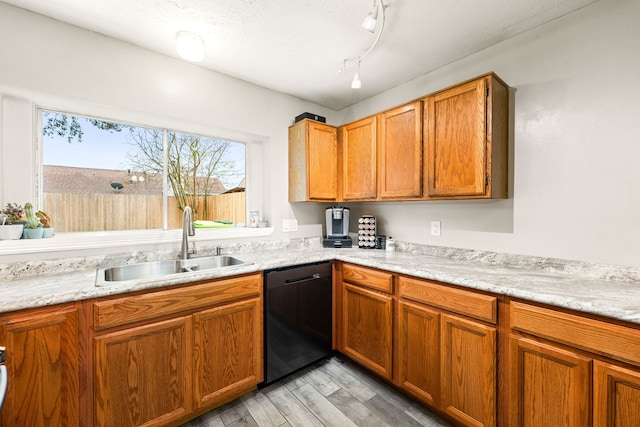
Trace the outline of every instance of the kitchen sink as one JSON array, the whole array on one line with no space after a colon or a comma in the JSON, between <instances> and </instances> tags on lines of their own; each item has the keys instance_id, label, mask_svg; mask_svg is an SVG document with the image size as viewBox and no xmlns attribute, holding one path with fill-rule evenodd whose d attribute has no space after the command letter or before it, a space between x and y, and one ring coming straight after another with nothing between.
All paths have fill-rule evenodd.
<instances>
[{"instance_id":1,"label":"kitchen sink","mask_svg":"<svg viewBox=\"0 0 640 427\"><path fill-rule=\"evenodd\" d=\"M111 267L104 267L98 268L96 276L96 286L102 286L112 282L126 281L131 280L141 280L177 274L183 274L198 271L217 269L222 269L247 265L252 264L228 255L216 255L192 258L185 260L178 259L131 264Z\"/></svg>"}]
</instances>

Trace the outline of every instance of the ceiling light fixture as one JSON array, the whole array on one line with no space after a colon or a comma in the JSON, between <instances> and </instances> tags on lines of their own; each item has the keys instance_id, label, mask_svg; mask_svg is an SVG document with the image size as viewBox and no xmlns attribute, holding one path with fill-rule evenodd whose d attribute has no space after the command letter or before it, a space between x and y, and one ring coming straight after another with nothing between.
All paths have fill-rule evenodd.
<instances>
[{"instance_id":1,"label":"ceiling light fixture","mask_svg":"<svg viewBox=\"0 0 640 427\"><path fill-rule=\"evenodd\" d=\"M374 6L365 18L362 23L362 27L366 30L372 33L374 32L376 26L377 20L378 10L378 6L374 4Z\"/></svg>"},{"instance_id":2,"label":"ceiling light fixture","mask_svg":"<svg viewBox=\"0 0 640 427\"><path fill-rule=\"evenodd\" d=\"M203 60L204 56L204 42L202 38L196 34L188 31L181 31L176 34L176 47L178 55L184 59L191 62L199 62Z\"/></svg>"},{"instance_id":3,"label":"ceiling light fixture","mask_svg":"<svg viewBox=\"0 0 640 427\"><path fill-rule=\"evenodd\" d=\"M351 86L352 89L361 89L362 83L360 79L360 60L358 60L358 65L357 70L352 81Z\"/></svg>"},{"instance_id":4,"label":"ceiling light fixture","mask_svg":"<svg viewBox=\"0 0 640 427\"><path fill-rule=\"evenodd\" d=\"M362 27L369 32L374 33L377 26L379 28L378 33L369 49L362 54L356 57L343 60L343 66L340 72L343 72L352 67L357 65L357 70L352 81L351 86L352 89L359 89L363 86L360 77L360 64L373 50L377 45L383 32L386 17L385 12L386 7L383 2L383 0L374 0L374 6L365 18L362 24ZM381 19L378 21L378 13L381 12ZM379 21L381 25L377 25Z\"/></svg>"}]
</instances>

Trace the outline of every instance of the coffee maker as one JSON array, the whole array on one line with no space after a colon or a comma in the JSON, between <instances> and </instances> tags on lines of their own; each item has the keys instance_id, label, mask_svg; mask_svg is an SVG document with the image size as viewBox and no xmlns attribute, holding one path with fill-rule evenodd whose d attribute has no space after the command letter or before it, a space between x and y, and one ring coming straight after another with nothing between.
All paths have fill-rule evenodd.
<instances>
[{"instance_id":1,"label":"coffee maker","mask_svg":"<svg viewBox=\"0 0 640 427\"><path fill-rule=\"evenodd\" d=\"M326 238L323 239L323 247L333 248L352 247L352 240L349 236L349 217L350 209L345 207L336 206L327 208L325 212L326 220Z\"/></svg>"}]
</instances>

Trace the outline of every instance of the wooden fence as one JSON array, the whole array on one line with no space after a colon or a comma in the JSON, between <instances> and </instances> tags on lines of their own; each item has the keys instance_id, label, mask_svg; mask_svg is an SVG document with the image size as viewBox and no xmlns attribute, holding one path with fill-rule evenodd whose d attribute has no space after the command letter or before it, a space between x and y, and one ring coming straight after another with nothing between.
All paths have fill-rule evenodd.
<instances>
[{"instance_id":1,"label":"wooden fence","mask_svg":"<svg viewBox=\"0 0 640 427\"><path fill-rule=\"evenodd\" d=\"M44 211L51 216L55 232L98 231L148 229L162 229L163 223L162 196L150 195L120 194L86 194L64 193L44 193ZM245 192L236 192L200 198L195 219L206 219L229 220L235 223L245 223ZM168 228L181 228L182 220L182 214L174 197L168 197L168 209L169 213Z\"/></svg>"}]
</instances>

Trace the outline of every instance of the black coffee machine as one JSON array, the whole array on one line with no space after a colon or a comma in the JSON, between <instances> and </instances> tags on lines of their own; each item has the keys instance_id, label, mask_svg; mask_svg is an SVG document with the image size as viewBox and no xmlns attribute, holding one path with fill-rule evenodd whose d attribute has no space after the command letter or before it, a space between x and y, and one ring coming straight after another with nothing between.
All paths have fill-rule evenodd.
<instances>
[{"instance_id":1,"label":"black coffee machine","mask_svg":"<svg viewBox=\"0 0 640 427\"><path fill-rule=\"evenodd\" d=\"M349 208L336 206L327 208L325 213L326 217L326 238L323 239L323 246L329 248L337 248L352 247L352 240L349 236Z\"/></svg>"}]
</instances>

